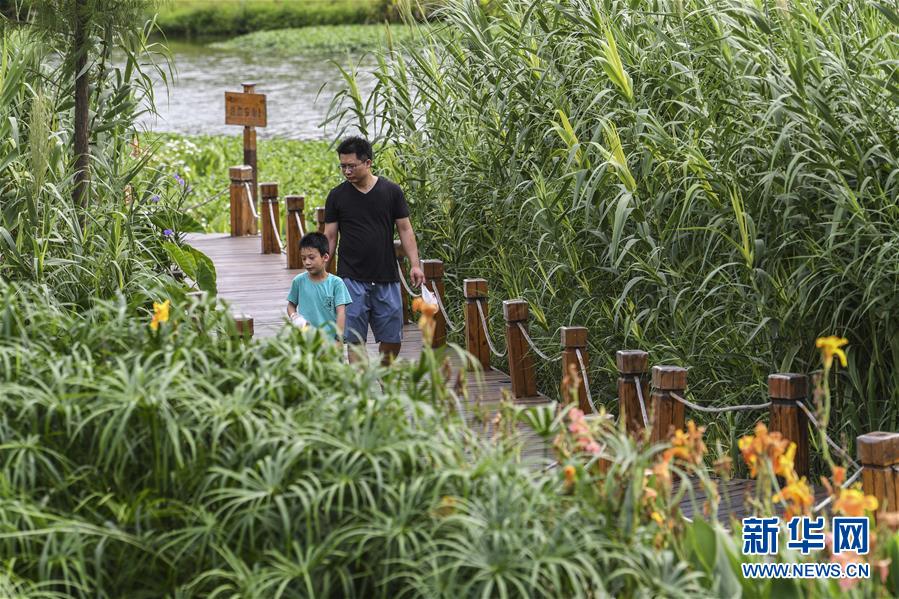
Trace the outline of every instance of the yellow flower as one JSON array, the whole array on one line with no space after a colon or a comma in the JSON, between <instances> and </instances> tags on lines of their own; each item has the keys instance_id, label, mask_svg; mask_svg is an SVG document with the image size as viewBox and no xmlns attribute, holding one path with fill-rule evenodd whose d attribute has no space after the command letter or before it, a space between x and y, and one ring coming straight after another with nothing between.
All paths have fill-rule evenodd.
<instances>
[{"instance_id":1,"label":"yellow flower","mask_svg":"<svg viewBox=\"0 0 899 599\"><path fill-rule=\"evenodd\" d=\"M783 477L789 481L794 480L796 476L794 463L797 447L796 443L791 442L786 452L778 457L775 463L775 474Z\"/></svg>"},{"instance_id":2,"label":"yellow flower","mask_svg":"<svg viewBox=\"0 0 899 599\"><path fill-rule=\"evenodd\" d=\"M664 523L664 517L657 511L653 511L651 515L651 518L661 527Z\"/></svg>"},{"instance_id":3,"label":"yellow flower","mask_svg":"<svg viewBox=\"0 0 899 599\"><path fill-rule=\"evenodd\" d=\"M834 505L834 511L847 516L859 517L864 516L866 512L876 511L878 507L878 501L876 497L870 495L866 495L861 491L857 489L841 489L839 496Z\"/></svg>"},{"instance_id":4,"label":"yellow flower","mask_svg":"<svg viewBox=\"0 0 899 599\"><path fill-rule=\"evenodd\" d=\"M154 312L152 320L150 324L150 328L155 331L158 329L160 323L167 322L169 319L170 300L166 300L162 303L153 302L153 308Z\"/></svg>"},{"instance_id":5,"label":"yellow flower","mask_svg":"<svg viewBox=\"0 0 899 599\"><path fill-rule=\"evenodd\" d=\"M816 347L821 349L823 362L826 369L829 369L832 365L834 354L838 357L842 366L845 367L847 364L847 358L845 352L840 348L848 343L848 339L834 336L817 338L816 343Z\"/></svg>"}]
</instances>

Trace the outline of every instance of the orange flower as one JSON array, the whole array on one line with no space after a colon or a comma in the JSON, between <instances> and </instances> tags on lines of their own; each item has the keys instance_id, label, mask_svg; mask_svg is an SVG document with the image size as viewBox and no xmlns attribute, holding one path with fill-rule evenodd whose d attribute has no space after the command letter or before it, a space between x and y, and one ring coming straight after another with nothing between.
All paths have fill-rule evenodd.
<instances>
[{"instance_id":1,"label":"orange flower","mask_svg":"<svg viewBox=\"0 0 899 599\"><path fill-rule=\"evenodd\" d=\"M564 477L566 486L570 486L575 482L576 478L576 468L572 465L566 465L563 470Z\"/></svg>"},{"instance_id":2,"label":"orange flower","mask_svg":"<svg viewBox=\"0 0 899 599\"><path fill-rule=\"evenodd\" d=\"M877 510L878 506L878 501L876 497L869 495L865 495L861 490L855 489L840 489L838 498L834 504L834 511L847 516L859 517L864 516L866 512L872 512Z\"/></svg>"},{"instance_id":3,"label":"orange flower","mask_svg":"<svg viewBox=\"0 0 899 599\"><path fill-rule=\"evenodd\" d=\"M707 448L702 440L705 427L697 427L691 419L687 424L687 431L686 433L679 429L675 431L671 441L671 447L663 452L662 459L665 461L669 461L674 458L678 458L691 463L697 464L701 463Z\"/></svg>"},{"instance_id":4,"label":"orange flower","mask_svg":"<svg viewBox=\"0 0 899 599\"><path fill-rule=\"evenodd\" d=\"M845 480L845 476L846 472L845 468L840 466L834 466L832 470L832 478L833 484L837 487L841 486Z\"/></svg>"},{"instance_id":5,"label":"orange flower","mask_svg":"<svg viewBox=\"0 0 899 599\"><path fill-rule=\"evenodd\" d=\"M417 297L413 299L412 304L412 310L416 312L420 312L421 308L424 303L421 297Z\"/></svg>"},{"instance_id":6,"label":"orange flower","mask_svg":"<svg viewBox=\"0 0 899 599\"><path fill-rule=\"evenodd\" d=\"M791 442L786 452L776 458L774 471L776 475L781 476L789 481L795 479L796 475L794 462L797 445Z\"/></svg>"},{"instance_id":7,"label":"orange flower","mask_svg":"<svg viewBox=\"0 0 899 599\"><path fill-rule=\"evenodd\" d=\"M788 447L789 441L783 438L779 432L769 433L764 423L759 422L755 428L755 434L742 437L737 443L744 460L749 468L751 477L755 478L758 474L761 458L767 457L773 465L778 463L780 458Z\"/></svg>"},{"instance_id":8,"label":"orange flower","mask_svg":"<svg viewBox=\"0 0 899 599\"><path fill-rule=\"evenodd\" d=\"M780 490L781 491L773 496L772 501L777 502L784 502L786 505L784 519L789 521L792 517L810 514L810 509L814 501L814 497L808 484L804 477L798 480L794 480Z\"/></svg>"}]
</instances>

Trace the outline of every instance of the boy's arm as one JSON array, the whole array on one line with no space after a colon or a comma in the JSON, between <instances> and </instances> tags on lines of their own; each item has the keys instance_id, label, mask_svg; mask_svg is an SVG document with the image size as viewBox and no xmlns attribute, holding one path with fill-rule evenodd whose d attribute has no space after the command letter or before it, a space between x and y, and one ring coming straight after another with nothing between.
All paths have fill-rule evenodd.
<instances>
[{"instance_id":1,"label":"boy's arm","mask_svg":"<svg viewBox=\"0 0 899 599\"><path fill-rule=\"evenodd\" d=\"M288 317L292 320L297 313L297 305L292 302L288 301L287 304L287 313Z\"/></svg>"}]
</instances>

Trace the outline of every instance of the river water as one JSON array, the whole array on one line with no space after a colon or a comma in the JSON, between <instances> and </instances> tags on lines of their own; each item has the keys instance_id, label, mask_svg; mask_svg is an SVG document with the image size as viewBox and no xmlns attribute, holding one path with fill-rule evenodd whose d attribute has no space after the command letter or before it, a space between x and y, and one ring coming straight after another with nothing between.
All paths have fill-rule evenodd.
<instances>
[{"instance_id":1,"label":"river water","mask_svg":"<svg viewBox=\"0 0 899 599\"><path fill-rule=\"evenodd\" d=\"M267 95L267 127L257 129L258 138L322 139L336 134L335 125L325 128L321 126L326 117L331 100L341 87L342 78L334 60L346 69L348 64L346 52L336 56L324 54L283 56L279 54L252 53L212 48L207 45L169 41L167 45L172 51L176 73L174 83L170 82L168 97L161 81L155 86L158 117L146 115L140 119L139 125L155 131L185 134L238 134L242 128L224 124L224 91L242 91L241 83L256 82L256 92ZM370 58L359 67L358 82L364 98L374 89L375 80L371 72L375 60Z\"/></svg>"}]
</instances>

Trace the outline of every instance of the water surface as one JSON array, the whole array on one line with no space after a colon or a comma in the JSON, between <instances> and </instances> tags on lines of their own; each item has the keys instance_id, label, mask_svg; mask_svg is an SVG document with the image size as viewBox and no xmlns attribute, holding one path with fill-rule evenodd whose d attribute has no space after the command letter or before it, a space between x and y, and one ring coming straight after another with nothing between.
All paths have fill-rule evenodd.
<instances>
[{"instance_id":1,"label":"water surface","mask_svg":"<svg viewBox=\"0 0 899 599\"><path fill-rule=\"evenodd\" d=\"M340 88L342 79L334 60L346 68L350 63L346 53L331 55L322 52L290 56L219 49L200 44L169 41L176 69L174 85L170 83L168 96L161 80L156 87L156 100L159 117L144 115L139 124L155 131L185 134L240 134L242 127L224 125L224 91L242 91L241 82L255 82L256 91L267 95L267 127L257 129L258 138L322 139L336 134L336 127L322 128L331 100ZM375 79L370 73L375 60L369 57L360 67L358 79L361 92L365 98L374 87Z\"/></svg>"}]
</instances>

